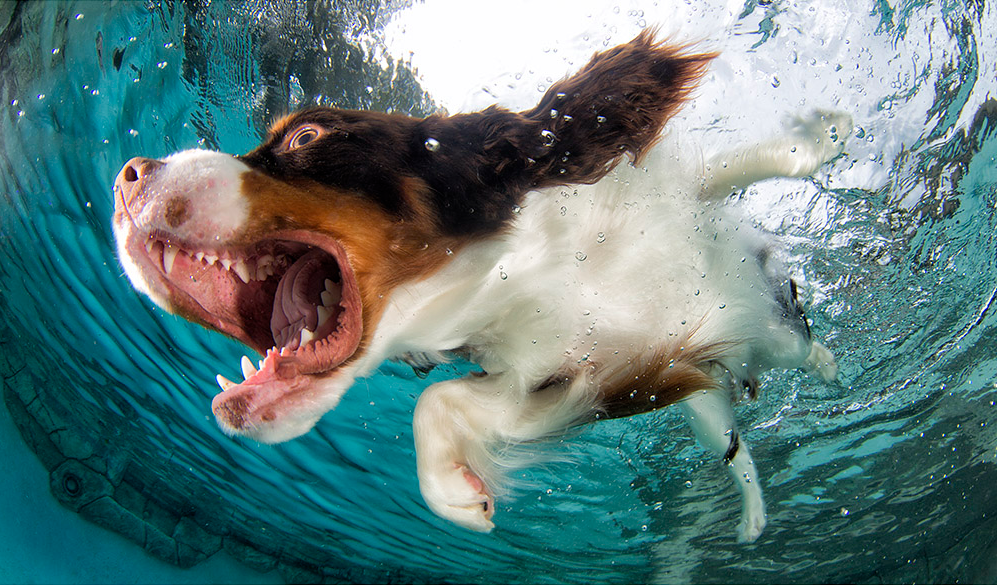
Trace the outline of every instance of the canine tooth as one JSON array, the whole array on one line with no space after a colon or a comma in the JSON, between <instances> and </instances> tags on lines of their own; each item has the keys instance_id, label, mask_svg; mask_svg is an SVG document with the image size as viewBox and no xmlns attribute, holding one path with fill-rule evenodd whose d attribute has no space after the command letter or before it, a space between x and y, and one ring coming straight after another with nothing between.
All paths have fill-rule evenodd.
<instances>
[{"instance_id":1,"label":"canine tooth","mask_svg":"<svg viewBox=\"0 0 997 585\"><path fill-rule=\"evenodd\" d=\"M150 238L146 240L145 247L147 251L147 252L151 254L154 246L155 240L154 240Z\"/></svg>"},{"instance_id":2,"label":"canine tooth","mask_svg":"<svg viewBox=\"0 0 997 585\"><path fill-rule=\"evenodd\" d=\"M334 292L337 288L334 282L329 279L325 279L324 284L327 291Z\"/></svg>"},{"instance_id":3,"label":"canine tooth","mask_svg":"<svg viewBox=\"0 0 997 585\"><path fill-rule=\"evenodd\" d=\"M247 266L246 262L240 259L239 261L234 264L234 271L240 278L244 283L248 283L251 280L249 267Z\"/></svg>"},{"instance_id":4,"label":"canine tooth","mask_svg":"<svg viewBox=\"0 0 997 585\"><path fill-rule=\"evenodd\" d=\"M233 262L231 259L221 259L222 266L227 270L232 266Z\"/></svg>"},{"instance_id":5,"label":"canine tooth","mask_svg":"<svg viewBox=\"0 0 997 585\"><path fill-rule=\"evenodd\" d=\"M259 372L247 356L243 356L241 360L241 368L245 380Z\"/></svg>"},{"instance_id":6,"label":"canine tooth","mask_svg":"<svg viewBox=\"0 0 997 585\"><path fill-rule=\"evenodd\" d=\"M206 255L205 254L204 259L209 265L213 265L217 262L218 258L218 256L212 255Z\"/></svg>"},{"instance_id":7,"label":"canine tooth","mask_svg":"<svg viewBox=\"0 0 997 585\"><path fill-rule=\"evenodd\" d=\"M330 318L332 314L331 310L324 306L319 306L315 309L317 310L318 322L317 327L321 326ZM323 293L324 296L326 293Z\"/></svg>"},{"instance_id":8,"label":"canine tooth","mask_svg":"<svg viewBox=\"0 0 997 585\"><path fill-rule=\"evenodd\" d=\"M172 245L166 245L163 256L163 261L164 269L167 274L171 273L176 257L180 249Z\"/></svg>"},{"instance_id":9,"label":"canine tooth","mask_svg":"<svg viewBox=\"0 0 997 585\"><path fill-rule=\"evenodd\" d=\"M326 307L332 306L335 302L333 294L327 291L322 291L321 296L322 304Z\"/></svg>"},{"instance_id":10,"label":"canine tooth","mask_svg":"<svg viewBox=\"0 0 997 585\"><path fill-rule=\"evenodd\" d=\"M299 347L303 347L309 342L314 339L314 332L307 329L302 329L300 336L300 342Z\"/></svg>"},{"instance_id":11,"label":"canine tooth","mask_svg":"<svg viewBox=\"0 0 997 585\"><path fill-rule=\"evenodd\" d=\"M224 391L236 385L235 383L227 379L219 373L216 377L216 380L221 389Z\"/></svg>"}]
</instances>

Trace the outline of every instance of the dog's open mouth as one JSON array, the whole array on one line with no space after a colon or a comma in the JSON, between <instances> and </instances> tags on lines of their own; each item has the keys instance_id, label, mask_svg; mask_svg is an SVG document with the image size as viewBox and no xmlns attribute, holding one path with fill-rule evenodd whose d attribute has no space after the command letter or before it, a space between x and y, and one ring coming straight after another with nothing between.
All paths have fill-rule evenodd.
<instances>
[{"instance_id":1,"label":"dog's open mouth","mask_svg":"<svg viewBox=\"0 0 997 585\"><path fill-rule=\"evenodd\" d=\"M243 384L256 385L303 375L320 375L336 368L356 352L362 335L361 301L357 282L343 249L335 240L304 232L291 232L275 235L250 245L206 250L186 246L174 238L153 233L129 246L132 258L141 257L144 271L167 289L172 307L182 315L240 340L265 356L257 369L248 358L242 360ZM219 383L224 391L237 384L219 376Z\"/></svg>"}]
</instances>

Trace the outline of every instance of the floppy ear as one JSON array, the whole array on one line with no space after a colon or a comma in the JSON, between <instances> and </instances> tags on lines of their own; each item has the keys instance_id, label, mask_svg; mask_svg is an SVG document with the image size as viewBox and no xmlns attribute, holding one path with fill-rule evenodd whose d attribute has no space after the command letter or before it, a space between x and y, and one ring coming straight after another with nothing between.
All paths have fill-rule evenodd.
<instances>
[{"instance_id":1,"label":"floppy ear","mask_svg":"<svg viewBox=\"0 0 997 585\"><path fill-rule=\"evenodd\" d=\"M516 113L494 106L480 112L443 117L434 115L416 124L411 152L412 170L429 185L444 231L454 235L491 232L500 229L524 194L531 189L561 184L594 183L606 175L628 153L636 162L656 142L665 123L678 111L706 70L715 53L689 53L686 47L670 45L654 40L654 30L645 30L629 43L595 54L587 65L576 74L551 86L534 109Z\"/></svg>"}]
</instances>

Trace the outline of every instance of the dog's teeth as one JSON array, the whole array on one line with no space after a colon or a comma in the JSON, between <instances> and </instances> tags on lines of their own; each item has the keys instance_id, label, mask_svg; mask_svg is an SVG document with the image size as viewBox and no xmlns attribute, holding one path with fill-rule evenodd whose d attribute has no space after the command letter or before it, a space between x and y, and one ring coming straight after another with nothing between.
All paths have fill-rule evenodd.
<instances>
[{"instance_id":1,"label":"dog's teeth","mask_svg":"<svg viewBox=\"0 0 997 585\"><path fill-rule=\"evenodd\" d=\"M204 259L209 265L213 265L217 262L218 258L218 256L212 255L206 255L205 254Z\"/></svg>"},{"instance_id":2,"label":"dog's teeth","mask_svg":"<svg viewBox=\"0 0 997 585\"><path fill-rule=\"evenodd\" d=\"M155 242L156 241L150 238L146 240L145 247L148 253L150 254L152 253Z\"/></svg>"},{"instance_id":3,"label":"dog's teeth","mask_svg":"<svg viewBox=\"0 0 997 585\"><path fill-rule=\"evenodd\" d=\"M315 336L313 331L306 329L302 329L300 336L300 340L299 347L303 347L309 342L313 340Z\"/></svg>"},{"instance_id":4,"label":"dog's teeth","mask_svg":"<svg viewBox=\"0 0 997 585\"><path fill-rule=\"evenodd\" d=\"M257 261L258 280L265 280L275 273L275 264L276 260L273 256L268 254L260 257Z\"/></svg>"},{"instance_id":5,"label":"dog's teeth","mask_svg":"<svg viewBox=\"0 0 997 585\"><path fill-rule=\"evenodd\" d=\"M216 376L216 380L221 389L224 391L228 390L228 389L238 385L219 374Z\"/></svg>"},{"instance_id":6,"label":"dog's teeth","mask_svg":"<svg viewBox=\"0 0 997 585\"><path fill-rule=\"evenodd\" d=\"M338 289L337 288L334 282L330 279L325 279L324 284L326 290L330 292L334 292Z\"/></svg>"},{"instance_id":7,"label":"dog's teeth","mask_svg":"<svg viewBox=\"0 0 997 585\"><path fill-rule=\"evenodd\" d=\"M319 306L315 309L317 310L318 322L317 327L321 326L331 317L332 313L330 309L325 306Z\"/></svg>"},{"instance_id":8,"label":"dog's teeth","mask_svg":"<svg viewBox=\"0 0 997 585\"><path fill-rule=\"evenodd\" d=\"M251 361L247 356L243 356L241 360L241 367L244 379L247 379L254 375L258 373L258 371Z\"/></svg>"},{"instance_id":9,"label":"dog's teeth","mask_svg":"<svg viewBox=\"0 0 997 585\"><path fill-rule=\"evenodd\" d=\"M204 259L205 255L204 252L197 252L194 257L199 262L200 262Z\"/></svg>"},{"instance_id":10,"label":"dog's teeth","mask_svg":"<svg viewBox=\"0 0 997 585\"><path fill-rule=\"evenodd\" d=\"M221 260L222 265L227 271L232 266L233 262L233 260L229 259L226 258Z\"/></svg>"},{"instance_id":11,"label":"dog's teeth","mask_svg":"<svg viewBox=\"0 0 997 585\"><path fill-rule=\"evenodd\" d=\"M240 278L244 283L248 283L251 279L250 275L250 271L248 266L244 260L240 260L235 263L233 267L234 271Z\"/></svg>"},{"instance_id":12,"label":"dog's teeth","mask_svg":"<svg viewBox=\"0 0 997 585\"><path fill-rule=\"evenodd\" d=\"M290 354L292 350L285 346L280 349L280 356L285 356L290 355Z\"/></svg>"},{"instance_id":13,"label":"dog's teeth","mask_svg":"<svg viewBox=\"0 0 997 585\"><path fill-rule=\"evenodd\" d=\"M166 245L163 256L163 263L166 274L170 274L172 270L176 257L180 249L172 245Z\"/></svg>"},{"instance_id":14,"label":"dog's teeth","mask_svg":"<svg viewBox=\"0 0 997 585\"><path fill-rule=\"evenodd\" d=\"M322 291L321 296L322 304L326 307L331 307L339 300L335 298L334 294L328 291Z\"/></svg>"}]
</instances>

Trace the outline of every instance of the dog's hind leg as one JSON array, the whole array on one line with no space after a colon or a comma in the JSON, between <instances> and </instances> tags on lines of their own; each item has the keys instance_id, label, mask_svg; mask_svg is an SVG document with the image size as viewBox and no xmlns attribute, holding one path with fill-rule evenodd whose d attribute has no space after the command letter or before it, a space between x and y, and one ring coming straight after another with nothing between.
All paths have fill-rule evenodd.
<instances>
[{"instance_id":1,"label":"dog's hind leg","mask_svg":"<svg viewBox=\"0 0 997 585\"><path fill-rule=\"evenodd\" d=\"M809 117L798 119L786 134L758 144L743 147L732 151L722 152L707 160L705 174L705 182L702 199L719 199L760 180L777 177L807 177L825 163L843 152L845 138L851 133L852 119L845 113L817 111Z\"/></svg>"},{"instance_id":2,"label":"dog's hind leg","mask_svg":"<svg viewBox=\"0 0 997 585\"><path fill-rule=\"evenodd\" d=\"M723 460L742 497L742 512L738 530L739 542L753 542L760 536L766 523L765 505L757 472L747 445L738 433L732 406L730 393L726 388L696 392L678 403L700 444Z\"/></svg>"}]
</instances>

